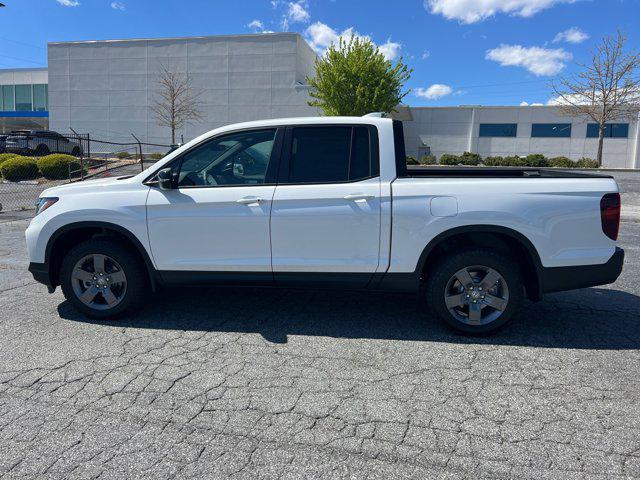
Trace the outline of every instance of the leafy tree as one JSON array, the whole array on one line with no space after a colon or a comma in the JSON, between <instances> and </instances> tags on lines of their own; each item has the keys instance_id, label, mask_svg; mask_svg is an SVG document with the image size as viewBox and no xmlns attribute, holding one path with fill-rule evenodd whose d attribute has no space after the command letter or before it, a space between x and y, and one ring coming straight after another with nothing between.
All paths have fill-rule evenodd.
<instances>
[{"instance_id":1,"label":"leafy tree","mask_svg":"<svg viewBox=\"0 0 640 480\"><path fill-rule=\"evenodd\" d=\"M410 91L403 91L403 86L410 77L412 70L407 67L400 58L395 67L370 40L352 36L348 42L341 39L338 46L331 45L324 56L315 60L315 78L306 78L311 88L309 94L315 100L309 101L310 106L320 107L327 116L360 116L374 112L393 112L395 108Z\"/></svg>"},{"instance_id":2,"label":"leafy tree","mask_svg":"<svg viewBox=\"0 0 640 480\"><path fill-rule=\"evenodd\" d=\"M633 51L625 51L626 37L619 31L616 37L605 37L593 53L590 64L580 65L583 69L573 76L562 78L551 86L556 94L561 113L571 116L581 116L596 122L599 127L597 158L598 165L602 165L603 142L606 130L606 122L636 118L640 109L640 53Z\"/></svg>"}]
</instances>

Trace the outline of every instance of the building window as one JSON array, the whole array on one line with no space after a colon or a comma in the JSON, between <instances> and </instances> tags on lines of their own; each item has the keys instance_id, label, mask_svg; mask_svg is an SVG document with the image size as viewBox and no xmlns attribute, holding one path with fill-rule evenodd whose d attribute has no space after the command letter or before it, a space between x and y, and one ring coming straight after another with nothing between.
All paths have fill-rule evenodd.
<instances>
[{"instance_id":1,"label":"building window","mask_svg":"<svg viewBox=\"0 0 640 480\"><path fill-rule=\"evenodd\" d=\"M3 111L15 111L14 92L14 85L3 85L1 88L2 97L3 101Z\"/></svg>"},{"instance_id":2,"label":"building window","mask_svg":"<svg viewBox=\"0 0 640 480\"><path fill-rule=\"evenodd\" d=\"M605 131L604 138L628 138L629 124L627 123L606 123L605 126ZM587 126L587 138L599 138L599 125L595 123L589 123Z\"/></svg>"},{"instance_id":3,"label":"building window","mask_svg":"<svg viewBox=\"0 0 640 480\"><path fill-rule=\"evenodd\" d=\"M556 138L558 137L567 138L571 137L571 123L564 123L560 124L532 124L532 130L531 137L551 137Z\"/></svg>"},{"instance_id":4,"label":"building window","mask_svg":"<svg viewBox=\"0 0 640 480\"><path fill-rule=\"evenodd\" d=\"M32 85L15 85L15 111L33 111L32 94Z\"/></svg>"},{"instance_id":5,"label":"building window","mask_svg":"<svg viewBox=\"0 0 640 480\"><path fill-rule=\"evenodd\" d=\"M517 137L517 124L480 124L479 137Z\"/></svg>"},{"instance_id":6,"label":"building window","mask_svg":"<svg viewBox=\"0 0 640 480\"><path fill-rule=\"evenodd\" d=\"M33 84L33 111L48 111L47 84Z\"/></svg>"}]
</instances>

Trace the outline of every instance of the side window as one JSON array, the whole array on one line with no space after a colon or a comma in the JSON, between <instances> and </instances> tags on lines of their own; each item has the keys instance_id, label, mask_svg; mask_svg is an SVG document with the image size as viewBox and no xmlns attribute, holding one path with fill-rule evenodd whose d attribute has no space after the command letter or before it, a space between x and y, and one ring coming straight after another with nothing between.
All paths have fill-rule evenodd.
<instances>
[{"instance_id":1,"label":"side window","mask_svg":"<svg viewBox=\"0 0 640 480\"><path fill-rule=\"evenodd\" d=\"M293 129L289 170L289 183L330 183L356 181L371 176L371 157L369 129L365 127L335 126L330 127L298 127Z\"/></svg>"},{"instance_id":2,"label":"side window","mask_svg":"<svg viewBox=\"0 0 640 480\"><path fill-rule=\"evenodd\" d=\"M178 174L178 187L228 185L251 185L264 184L276 134L276 129L265 129L252 131L240 132L217 138L197 147L183 155Z\"/></svg>"}]
</instances>

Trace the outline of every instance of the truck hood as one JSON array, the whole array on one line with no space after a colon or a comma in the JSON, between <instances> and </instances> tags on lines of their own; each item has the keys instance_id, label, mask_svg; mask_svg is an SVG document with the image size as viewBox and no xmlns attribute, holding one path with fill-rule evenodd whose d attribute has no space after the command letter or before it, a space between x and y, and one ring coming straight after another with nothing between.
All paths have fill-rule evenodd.
<instances>
[{"instance_id":1,"label":"truck hood","mask_svg":"<svg viewBox=\"0 0 640 480\"><path fill-rule=\"evenodd\" d=\"M87 190L104 189L119 189L120 186L125 187L128 183L129 177L110 177L81 181L60 185L44 190L40 195L40 197L51 197L86 192Z\"/></svg>"}]
</instances>

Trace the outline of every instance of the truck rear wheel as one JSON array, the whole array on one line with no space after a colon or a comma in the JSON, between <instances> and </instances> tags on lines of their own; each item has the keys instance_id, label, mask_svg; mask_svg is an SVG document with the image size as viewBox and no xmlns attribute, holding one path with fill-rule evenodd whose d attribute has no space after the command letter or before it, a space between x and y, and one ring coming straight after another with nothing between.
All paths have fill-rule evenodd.
<instances>
[{"instance_id":1,"label":"truck rear wheel","mask_svg":"<svg viewBox=\"0 0 640 480\"><path fill-rule=\"evenodd\" d=\"M521 304L524 295L522 276L518 264L507 256L489 249L474 249L461 252L448 257L436 265L427 279L426 290L427 301L430 309L437 317L453 328L463 333L478 334L494 331L505 325L513 316Z\"/></svg>"},{"instance_id":2,"label":"truck rear wheel","mask_svg":"<svg viewBox=\"0 0 640 480\"><path fill-rule=\"evenodd\" d=\"M74 247L65 257L61 266L60 281L63 293L68 301L79 311L89 317L100 319L114 318L137 307L143 299L146 292L148 283L145 270L139 258L125 245L116 239L103 237L88 240Z\"/></svg>"}]
</instances>

